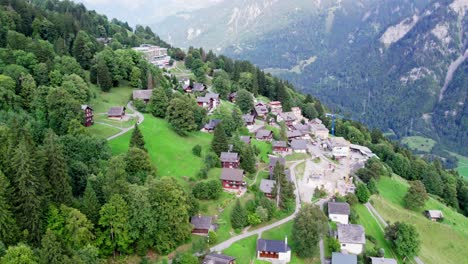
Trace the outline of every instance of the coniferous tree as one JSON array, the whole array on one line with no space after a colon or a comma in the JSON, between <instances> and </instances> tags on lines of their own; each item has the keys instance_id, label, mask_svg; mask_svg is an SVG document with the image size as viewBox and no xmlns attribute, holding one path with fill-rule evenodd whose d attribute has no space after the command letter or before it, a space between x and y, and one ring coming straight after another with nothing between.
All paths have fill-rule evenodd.
<instances>
[{"instance_id":1,"label":"coniferous tree","mask_svg":"<svg viewBox=\"0 0 468 264\"><path fill-rule=\"evenodd\" d=\"M96 66L96 80L98 85L101 89L101 90L106 92L110 90L113 86L112 82L112 78L108 67L106 63L103 59L99 59Z\"/></svg>"},{"instance_id":2,"label":"coniferous tree","mask_svg":"<svg viewBox=\"0 0 468 264\"><path fill-rule=\"evenodd\" d=\"M133 147L138 148L142 150L147 151L145 147L144 137L143 136L137 124L136 123L133 131L132 134L130 141L130 147Z\"/></svg>"},{"instance_id":3,"label":"coniferous tree","mask_svg":"<svg viewBox=\"0 0 468 264\"><path fill-rule=\"evenodd\" d=\"M42 200L40 193L42 187L40 182L34 174L34 170L35 164L33 155L26 145L25 140L21 140L17 148L15 149L12 160L12 165L14 169L15 201L15 211L18 223L22 230L28 230L29 235L28 239L34 242L39 242L41 233L41 224L42 210L41 206Z\"/></svg>"},{"instance_id":4,"label":"coniferous tree","mask_svg":"<svg viewBox=\"0 0 468 264\"><path fill-rule=\"evenodd\" d=\"M153 89L152 95L148 104L148 107L149 111L153 116L161 118L165 118L167 110L169 103L169 101L164 90L161 88L155 88L157 89Z\"/></svg>"},{"instance_id":5,"label":"coniferous tree","mask_svg":"<svg viewBox=\"0 0 468 264\"><path fill-rule=\"evenodd\" d=\"M42 155L45 159L43 162L43 170L48 182L50 188L49 192L52 200L58 204L70 204L72 199L72 189L70 184L71 180L68 174L68 167L63 152L63 148L57 136L53 131L49 131L46 135L42 149L41 148Z\"/></svg>"},{"instance_id":6,"label":"coniferous tree","mask_svg":"<svg viewBox=\"0 0 468 264\"><path fill-rule=\"evenodd\" d=\"M69 258L66 254L66 249L63 243L55 233L48 229L46 233L43 237L41 243L41 247L39 251L40 261L42 263L58 264L67 263L72 263Z\"/></svg>"},{"instance_id":7,"label":"coniferous tree","mask_svg":"<svg viewBox=\"0 0 468 264\"><path fill-rule=\"evenodd\" d=\"M250 145L245 145L242 150L240 155L241 159L241 168L247 172L250 173L254 173L256 170L256 160L255 155Z\"/></svg>"},{"instance_id":8,"label":"coniferous tree","mask_svg":"<svg viewBox=\"0 0 468 264\"><path fill-rule=\"evenodd\" d=\"M89 69L91 65L91 61L93 57L94 49L93 43L92 43L90 38L86 32L81 30L78 33L73 44L72 51L73 57L75 57L79 64L85 69Z\"/></svg>"},{"instance_id":9,"label":"coniferous tree","mask_svg":"<svg viewBox=\"0 0 468 264\"><path fill-rule=\"evenodd\" d=\"M12 198L11 195L10 185L9 181L4 174L0 170L0 241L10 244L14 244L16 238L15 238L17 230L16 222L12 213L11 209L10 199Z\"/></svg>"},{"instance_id":10,"label":"coniferous tree","mask_svg":"<svg viewBox=\"0 0 468 264\"><path fill-rule=\"evenodd\" d=\"M229 147L228 145L228 141L222 122L215 127L214 134L212 142L212 148L215 153L219 156L222 152L228 151Z\"/></svg>"},{"instance_id":11,"label":"coniferous tree","mask_svg":"<svg viewBox=\"0 0 468 264\"><path fill-rule=\"evenodd\" d=\"M87 217L92 223L97 224L99 219L99 215L100 205L97 196L90 179L88 179L82 202L81 210Z\"/></svg>"},{"instance_id":12,"label":"coniferous tree","mask_svg":"<svg viewBox=\"0 0 468 264\"><path fill-rule=\"evenodd\" d=\"M247 213L245 209L245 208L242 207L239 200L236 200L236 203L231 214L231 224L234 229L239 229L245 227L247 224Z\"/></svg>"}]
</instances>

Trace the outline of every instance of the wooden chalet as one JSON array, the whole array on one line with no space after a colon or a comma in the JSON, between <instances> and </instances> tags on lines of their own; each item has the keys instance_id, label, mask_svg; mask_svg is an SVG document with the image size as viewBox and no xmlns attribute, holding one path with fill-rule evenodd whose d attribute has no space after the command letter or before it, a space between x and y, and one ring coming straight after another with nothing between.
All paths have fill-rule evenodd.
<instances>
[{"instance_id":1,"label":"wooden chalet","mask_svg":"<svg viewBox=\"0 0 468 264\"><path fill-rule=\"evenodd\" d=\"M141 100L146 103L148 103L152 95L153 90L134 90L133 93L133 100Z\"/></svg>"},{"instance_id":2,"label":"wooden chalet","mask_svg":"<svg viewBox=\"0 0 468 264\"><path fill-rule=\"evenodd\" d=\"M93 115L93 110L90 106L86 105L81 105L81 108L83 112L84 117L83 118L83 125L86 127L88 127L94 124Z\"/></svg>"},{"instance_id":3,"label":"wooden chalet","mask_svg":"<svg viewBox=\"0 0 468 264\"><path fill-rule=\"evenodd\" d=\"M254 125L255 123L255 116L250 114L246 114L242 115L243 120L246 126Z\"/></svg>"},{"instance_id":4,"label":"wooden chalet","mask_svg":"<svg viewBox=\"0 0 468 264\"><path fill-rule=\"evenodd\" d=\"M246 144L251 144L251 137L249 136L240 136L240 140Z\"/></svg>"},{"instance_id":5,"label":"wooden chalet","mask_svg":"<svg viewBox=\"0 0 468 264\"><path fill-rule=\"evenodd\" d=\"M231 152L222 152L220 156L221 163L223 168L239 168L240 164L240 158L238 154L239 153Z\"/></svg>"},{"instance_id":6,"label":"wooden chalet","mask_svg":"<svg viewBox=\"0 0 468 264\"><path fill-rule=\"evenodd\" d=\"M282 113L282 105L280 101L273 101L269 103L269 106L271 110L272 114L277 114L275 115Z\"/></svg>"},{"instance_id":7,"label":"wooden chalet","mask_svg":"<svg viewBox=\"0 0 468 264\"><path fill-rule=\"evenodd\" d=\"M243 180L244 172L244 171L240 169L228 168L223 168L220 176L220 180L222 181L223 188L228 189L240 189L241 187L246 185L245 181Z\"/></svg>"},{"instance_id":8,"label":"wooden chalet","mask_svg":"<svg viewBox=\"0 0 468 264\"><path fill-rule=\"evenodd\" d=\"M274 240L258 239L256 248L257 254L257 258L260 260L264 260L269 261L273 263L286 263L290 262L291 258L291 249L287 243L287 237L284 241L278 240Z\"/></svg>"},{"instance_id":9,"label":"wooden chalet","mask_svg":"<svg viewBox=\"0 0 468 264\"><path fill-rule=\"evenodd\" d=\"M270 160L269 167L270 176L274 175L273 174L274 168L276 167L277 163L281 164L281 165L285 166L286 162L285 158L281 157L276 157L270 156Z\"/></svg>"},{"instance_id":10,"label":"wooden chalet","mask_svg":"<svg viewBox=\"0 0 468 264\"><path fill-rule=\"evenodd\" d=\"M426 217L432 221L436 222L434 221L442 220L444 216L443 215L442 211L438 210L426 210L425 213Z\"/></svg>"},{"instance_id":11,"label":"wooden chalet","mask_svg":"<svg viewBox=\"0 0 468 264\"><path fill-rule=\"evenodd\" d=\"M291 127L297 119L296 115L292 112L285 112L278 114L277 118L277 122L284 122L287 126Z\"/></svg>"},{"instance_id":12,"label":"wooden chalet","mask_svg":"<svg viewBox=\"0 0 468 264\"><path fill-rule=\"evenodd\" d=\"M253 114L256 116L263 118L267 116L268 112L268 110L267 105L261 102L257 103L254 106Z\"/></svg>"},{"instance_id":13,"label":"wooden chalet","mask_svg":"<svg viewBox=\"0 0 468 264\"><path fill-rule=\"evenodd\" d=\"M297 130L291 130L286 132L288 140L290 141L294 139L299 139L303 137L303 133L301 131Z\"/></svg>"},{"instance_id":14,"label":"wooden chalet","mask_svg":"<svg viewBox=\"0 0 468 264\"><path fill-rule=\"evenodd\" d=\"M273 132L269 130L261 129L256 132L256 139L262 141L271 141L273 138Z\"/></svg>"},{"instance_id":15,"label":"wooden chalet","mask_svg":"<svg viewBox=\"0 0 468 264\"><path fill-rule=\"evenodd\" d=\"M229 96L228 100L233 103L237 102L236 101L237 96L237 92L232 92L234 93L230 93Z\"/></svg>"},{"instance_id":16,"label":"wooden chalet","mask_svg":"<svg viewBox=\"0 0 468 264\"><path fill-rule=\"evenodd\" d=\"M275 153L284 153L289 152L289 148L286 141L273 141L272 146L274 154Z\"/></svg>"},{"instance_id":17,"label":"wooden chalet","mask_svg":"<svg viewBox=\"0 0 468 264\"><path fill-rule=\"evenodd\" d=\"M120 120L125 116L126 107L120 106L116 107L111 107L108 112L107 115L109 119Z\"/></svg>"},{"instance_id":18,"label":"wooden chalet","mask_svg":"<svg viewBox=\"0 0 468 264\"><path fill-rule=\"evenodd\" d=\"M260 191L265 194L265 196L269 198L273 198L273 192L276 182L276 181L268 179L262 179L259 187Z\"/></svg>"},{"instance_id":19,"label":"wooden chalet","mask_svg":"<svg viewBox=\"0 0 468 264\"><path fill-rule=\"evenodd\" d=\"M213 119L211 120L204 126L204 130L207 132L213 132L214 130L221 121L220 119Z\"/></svg>"},{"instance_id":20,"label":"wooden chalet","mask_svg":"<svg viewBox=\"0 0 468 264\"><path fill-rule=\"evenodd\" d=\"M198 215L200 216L192 216L189 222L193 225L192 234L203 235L207 235L210 231L214 231L217 227L212 223L213 219L212 217L206 216L202 216Z\"/></svg>"}]
</instances>

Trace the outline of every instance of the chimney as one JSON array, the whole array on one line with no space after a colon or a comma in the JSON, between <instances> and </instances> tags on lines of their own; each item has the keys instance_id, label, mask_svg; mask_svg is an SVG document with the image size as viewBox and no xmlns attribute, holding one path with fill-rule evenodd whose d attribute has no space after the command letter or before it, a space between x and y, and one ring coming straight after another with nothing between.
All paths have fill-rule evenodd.
<instances>
[{"instance_id":1,"label":"chimney","mask_svg":"<svg viewBox=\"0 0 468 264\"><path fill-rule=\"evenodd\" d=\"M231 144L230 143L228 152L231 152L233 149L233 145Z\"/></svg>"},{"instance_id":2,"label":"chimney","mask_svg":"<svg viewBox=\"0 0 468 264\"><path fill-rule=\"evenodd\" d=\"M287 236L285 236L285 251L287 251Z\"/></svg>"}]
</instances>

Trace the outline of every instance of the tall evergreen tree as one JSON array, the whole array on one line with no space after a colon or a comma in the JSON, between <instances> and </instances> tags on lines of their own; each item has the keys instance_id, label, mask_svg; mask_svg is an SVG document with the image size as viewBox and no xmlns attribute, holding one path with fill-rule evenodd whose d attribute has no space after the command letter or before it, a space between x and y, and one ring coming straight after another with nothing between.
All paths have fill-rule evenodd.
<instances>
[{"instance_id":1,"label":"tall evergreen tree","mask_svg":"<svg viewBox=\"0 0 468 264\"><path fill-rule=\"evenodd\" d=\"M228 141L222 122L215 127L214 134L212 142L212 148L215 153L219 156L222 152L228 151L229 147L228 145Z\"/></svg>"},{"instance_id":2,"label":"tall evergreen tree","mask_svg":"<svg viewBox=\"0 0 468 264\"><path fill-rule=\"evenodd\" d=\"M241 159L241 168L247 172L250 173L254 173L256 170L256 160L255 155L250 145L245 145L242 150L240 155Z\"/></svg>"},{"instance_id":3,"label":"tall evergreen tree","mask_svg":"<svg viewBox=\"0 0 468 264\"><path fill-rule=\"evenodd\" d=\"M50 195L52 200L58 204L70 204L72 199L72 189L70 184L71 180L68 174L68 167L63 152L63 148L59 141L58 136L52 131L47 131L41 151L42 155L45 159L42 162L44 174L47 178L50 189Z\"/></svg>"},{"instance_id":4,"label":"tall evergreen tree","mask_svg":"<svg viewBox=\"0 0 468 264\"><path fill-rule=\"evenodd\" d=\"M14 244L17 230L16 222L13 216L11 209L10 199L12 198L11 195L10 185L9 181L4 174L0 170L0 241L9 244Z\"/></svg>"},{"instance_id":5,"label":"tall evergreen tree","mask_svg":"<svg viewBox=\"0 0 468 264\"><path fill-rule=\"evenodd\" d=\"M68 263L72 263L70 259L66 254L66 249L63 243L55 233L48 229L46 233L43 237L41 243L41 247L39 251L40 263L57 264Z\"/></svg>"},{"instance_id":6,"label":"tall evergreen tree","mask_svg":"<svg viewBox=\"0 0 468 264\"><path fill-rule=\"evenodd\" d=\"M96 80L97 84L101 89L101 90L105 92L109 91L112 87L113 86L111 74L108 67L106 63L103 59L98 59L98 61L96 67Z\"/></svg>"},{"instance_id":7,"label":"tall evergreen tree","mask_svg":"<svg viewBox=\"0 0 468 264\"><path fill-rule=\"evenodd\" d=\"M137 124L135 124L130 141L130 147L133 147L138 148L142 150L147 151L145 147L144 137L143 136Z\"/></svg>"},{"instance_id":8,"label":"tall evergreen tree","mask_svg":"<svg viewBox=\"0 0 468 264\"><path fill-rule=\"evenodd\" d=\"M100 213L100 217L99 224L102 229L100 240L101 248L105 254L114 253L114 258L117 252L124 253L129 252L129 247L132 242L129 233L130 226L128 220L128 206L124 199L119 195L117 194L112 196L109 202L102 206Z\"/></svg>"},{"instance_id":9,"label":"tall evergreen tree","mask_svg":"<svg viewBox=\"0 0 468 264\"><path fill-rule=\"evenodd\" d=\"M230 218L231 220L231 224L234 229L239 229L245 227L247 224L247 213L244 207L241 205L239 200L237 199Z\"/></svg>"},{"instance_id":10,"label":"tall evergreen tree","mask_svg":"<svg viewBox=\"0 0 468 264\"><path fill-rule=\"evenodd\" d=\"M152 95L148 104L148 107L149 111L153 116L161 118L165 118L167 110L169 103L169 101L164 90L161 88L155 88L157 89L153 89Z\"/></svg>"},{"instance_id":11,"label":"tall evergreen tree","mask_svg":"<svg viewBox=\"0 0 468 264\"><path fill-rule=\"evenodd\" d=\"M87 182L86 188L84 193L82 201L81 210L87 217L92 223L97 224L99 219L99 214L100 206L99 201L90 179L88 179Z\"/></svg>"},{"instance_id":12,"label":"tall evergreen tree","mask_svg":"<svg viewBox=\"0 0 468 264\"><path fill-rule=\"evenodd\" d=\"M78 33L73 44L72 50L73 58L74 56L79 63L85 70L90 69L91 63L94 53L94 46L90 38L86 32L81 30Z\"/></svg>"},{"instance_id":13,"label":"tall evergreen tree","mask_svg":"<svg viewBox=\"0 0 468 264\"><path fill-rule=\"evenodd\" d=\"M42 207L41 209L42 197L40 196L41 182L34 175L35 164L33 155L26 145L25 141L21 140L14 152L12 159L12 165L14 169L14 178L15 194L14 198L15 204L15 212L19 226L24 230L28 231L29 235L28 240L35 242L39 242L41 233L41 225Z\"/></svg>"}]
</instances>

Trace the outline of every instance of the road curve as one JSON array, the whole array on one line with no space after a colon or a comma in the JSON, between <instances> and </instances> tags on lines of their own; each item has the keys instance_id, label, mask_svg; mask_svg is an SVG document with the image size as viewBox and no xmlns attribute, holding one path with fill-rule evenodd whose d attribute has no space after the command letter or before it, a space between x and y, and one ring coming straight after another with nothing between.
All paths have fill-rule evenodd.
<instances>
[{"instance_id":1,"label":"road curve","mask_svg":"<svg viewBox=\"0 0 468 264\"><path fill-rule=\"evenodd\" d=\"M137 117L137 124L140 125L145 120L144 115L137 111L133 106L131 101L129 102L128 102L126 107L134 112ZM131 127L123 129L118 133L114 135L107 138L108 142L109 141L118 137L124 134L133 129L134 129L134 126L131 126Z\"/></svg>"}]
</instances>

